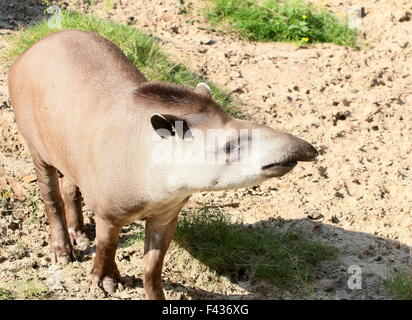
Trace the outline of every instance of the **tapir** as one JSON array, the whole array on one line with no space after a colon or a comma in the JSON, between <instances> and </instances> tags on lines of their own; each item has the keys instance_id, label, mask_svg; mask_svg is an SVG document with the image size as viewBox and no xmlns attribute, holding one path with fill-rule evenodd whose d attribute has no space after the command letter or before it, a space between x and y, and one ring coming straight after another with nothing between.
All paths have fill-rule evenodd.
<instances>
[{"instance_id":1,"label":"tapir","mask_svg":"<svg viewBox=\"0 0 412 320\"><path fill-rule=\"evenodd\" d=\"M138 220L145 220L145 230L143 282L147 299L165 299L161 276L164 257L175 231L179 213L192 194L200 191L221 190L252 186L274 177L279 177L291 171L299 161L313 161L319 154L310 143L297 137L250 121L235 119L223 110L212 98L210 87L202 82L193 89L175 84L148 81L115 44L99 34L76 30L67 30L54 33L37 42L16 59L9 72L9 94L19 130L26 142L33 161L40 191L48 218L51 236L50 242L51 254L54 262L66 264L74 260L73 247L87 242L82 212L83 201L94 213L96 226L96 253L91 270L91 281L110 294L116 290L120 275L115 262L115 255L121 228Z\"/></svg>"}]
</instances>

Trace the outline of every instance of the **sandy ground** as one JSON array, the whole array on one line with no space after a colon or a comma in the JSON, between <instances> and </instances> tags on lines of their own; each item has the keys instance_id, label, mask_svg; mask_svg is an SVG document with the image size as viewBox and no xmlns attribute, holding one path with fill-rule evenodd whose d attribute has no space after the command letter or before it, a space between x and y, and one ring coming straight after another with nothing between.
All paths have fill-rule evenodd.
<instances>
[{"instance_id":1,"label":"sandy ground","mask_svg":"<svg viewBox=\"0 0 412 320\"><path fill-rule=\"evenodd\" d=\"M336 299L390 299L382 284L389 270L411 267L412 223L411 167L412 115L409 109L412 104L412 21L408 12L412 12L412 3L408 0L329 1L330 8L339 14L352 5L362 5L365 9L359 51L325 43L300 49L292 44L276 43L249 43L208 24L199 12L204 1L185 2L187 13L183 14L178 2L171 0L137 1L117 0L109 11L101 1L87 9L97 15L133 25L154 35L177 62L183 62L193 70L204 75L232 93L242 111L254 120L291 133L313 143L322 152L316 164L302 164L285 177L267 182L261 186L233 191L206 193L193 196L187 207L198 207L204 204L240 203L237 208L225 208L228 212L240 216L248 223L268 223L283 231L289 228L306 231L315 238L340 248L340 259L321 266L316 275L317 290L309 296L299 296L262 282L248 281L235 283L208 270L174 244L167 255L164 274L166 296L172 299L210 299L223 298L282 299L305 298ZM33 170L31 161L17 132L13 114L8 101L5 62L0 63L0 189L12 189L0 219L0 287L24 286L29 279L38 286L49 283L54 288L46 296L52 298L104 298L103 293L87 285L87 274L93 255L92 248L82 256L83 262L76 262L65 268L50 265L47 255L47 227L41 204L34 218L32 211L37 186L32 181ZM142 278L142 247L120 247L116 258L123 278L120 290L110 298L143 299ZM36 1L10 1L11 5L0 0L0 51L8 45L5 35L16 33L18 24L27 24L40 18L44 8ZM361 290L352 290L347 287L349 265L361 267L363 281ZM122 244L136 229L136 225L124 229ZM93 221L90 213L87 219L89 231L93 235ZM75 0L67 5L85 10Z\"/></svg>"}]
</instances>

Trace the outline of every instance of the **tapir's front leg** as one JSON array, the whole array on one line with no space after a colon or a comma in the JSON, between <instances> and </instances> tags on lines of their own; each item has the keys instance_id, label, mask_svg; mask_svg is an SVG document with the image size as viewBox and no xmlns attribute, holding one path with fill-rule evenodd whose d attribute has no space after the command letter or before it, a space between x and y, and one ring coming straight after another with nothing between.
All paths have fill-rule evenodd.
<instances>
[{"instance_id":1,"label":"tapir's front leg","mask_svg":"<svg viewBox=\"0 0 412 320\"><path fill-rule=\"evenodd\" d=\"M177 220L177 216L172 221L165 225L163 225L158 219L154 218L146 220L146 223L144 257L144 268L143 277L144 287L147 299L154 300L165 299L162 286L162 279L161 277L164 257L169 246L176 228Z\"/></svg>"},{"instance_id":2,"label":"tapir's front leg","mask_svg":"<svg viewBox=\"0 0 412 320\"><path fill-rule=\"evenodd\" d=\"M117 284L120 278L120 275L115 262L115 257L121 225L117 225L110 221L96 216L96 254L91 272L92 276L92 282L97 285L101 286L107 293L112 293L116 290Z\"/></svg>"}]
</instances>

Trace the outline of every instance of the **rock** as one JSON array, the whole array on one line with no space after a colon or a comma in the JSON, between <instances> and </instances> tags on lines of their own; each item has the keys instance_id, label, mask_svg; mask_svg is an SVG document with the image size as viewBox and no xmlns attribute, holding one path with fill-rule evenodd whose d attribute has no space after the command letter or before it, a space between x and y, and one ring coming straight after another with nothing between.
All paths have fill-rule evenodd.
<instances>
[{"instance_id":1,"label":"rock","mask_svg":"<svg viewBox=\"0 0 412 320\"><path fill-rule=\"evenodd\" d=\"M8 225L8 229L12 230L13 231L14 231L21 228L21 224L19 220L14 220Z\"/></svg>"},{"instance_id":2,"label":"rock","mask_svg":"<svg viewBox=\"0 0 412 320\"><path fill-rule=\"evenodd\" d=\"M319 220L323 218L324 216L319 212L315 210L310 210L304 213L308 216L308 218L311 220Z\"/></svg>"},{"instance_id":3,"label":"rock","mask_svg":"<svg viewBox=\"0 0 412 320\"><path fill-rule=\"evenodd\" d=\"M342 193L338 192L336 192L335 195L335 197L342 199L344 198L344 195Z\"/></svg>"},{"instance_id":4,"label":"rock","mask_svg":"<svg viewBox=\"0 0 412 320\"><path fill-rule=\"evenodd\" d=\"M216 43L216 41L208 38L207 38L200 40L200 44L207 45L212 45Z\"/></svg>"},{"instance_id":5,"label":"rock","mask_svg":"<svg viewBox=\"0 0 412 320\"><path fill-rule=\"evenodd\" d=\"M127 18L127 24L132 25L133 25L137 22L136 21L134 16L131 16Z\"/></svg>"},{"instance_id":6,"label":"rock","mask_svg":"<svg viewBox=\"0 0 412 320\"><path fill-rule=\"evenodd\" d=\"M346 107L350 106L350 100L349 102L346 98L342 100L343 105Z\"/></svg>"},{"instance_id":7,"label":"rock","mask_svg":"<svg viewBox=\"0 0 412 320\"><path fill-rule=\"evenodd\" d=\"M171 28L171 31L173 34L177 34L181 33L179 31L179 26L177 25L173 25Z\"/></svg>"},{"instance_id":8,"label":"rock","mask_svg":"<svg viewBox=\"0 0 412 320\"><path fill-rule=\"evenodd\" d=\"M10 108L10 103L9 105L8 101L3 101L0 105L0 110L2 109L6 109Z\"/></svg>"},{"instance_id":9,"label":"rock","mask_svg":"<svg viewBox=\"0 0 412 320\"><path fill-rule=\"evenodd\" d=\"M351 115L352 114L348 111L342 112L340 111L333 115L332 120L334 126L336 126L338 121L343 121L347 119L347 117Z\"/></svg>"},{"instance_id":10,"label":"rock","mask_svg":"<svg viewBox=\"0 0 412 320\"><path fill-rule=\"evenodd\" d=\"M406 22L411 21L412 17L412 14L408 11L406 11L404 15L399 19L399 22Z\"/></svg>"},{"instance_id":11,"label":"rock","mask_svg":"<svg viewBox=\"0 0 412 320\"><path fill-rule=\"evenodd\" d=\"M323 290L324 291L328 291L333 290L334 286L334 281L330 279L322 279L317 282L319 288Z\"/></svg>"},{"instance_id":12,"label":"rock","mask_svg":"<svg viewBox=\"0 0 412 320\"><path fill-rule=\"evenodd\" d=\"M322 166L319 166L318 169L319 175L324 178L327 179L328 177L327 172L327 168Z\"/></svg>"},{"instance_id":13,"label":"rock","mask_svg":"<svg viewBox=\"0 0 412 320\"><path fill-rule=\"evenodd\" d=\"M340 221L334 214L331 218L331 222L335 224L341 223L340 222Z\"/></svg>"}]
</instances>

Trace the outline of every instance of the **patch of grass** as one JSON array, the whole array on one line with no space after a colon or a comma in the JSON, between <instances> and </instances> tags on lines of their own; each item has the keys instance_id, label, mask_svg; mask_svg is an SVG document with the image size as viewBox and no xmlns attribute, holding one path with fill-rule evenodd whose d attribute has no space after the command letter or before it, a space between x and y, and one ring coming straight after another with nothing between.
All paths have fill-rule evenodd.
<instances>
[{"instance_id":1,"label":"patch of grass","mask_svg":"<svg viewBox=\"0 0 412 320\"><path fill-rule=\"evenodd\" d=\"M10 202L10 190L1 190L0 193L0 213L11 211L12 208Z\"/></svg>"},{"instance_id":2,"label":"patch of grass","mask_svg":"<svg viewBox=\"0 0 412 320\"><path fill-rule=\"evenodd\" d=\"M126 227L126 232L130 232L131 233L121 237L120 241L120 245L122 248L126 248L132 246L136 243L142 241L144 241L145 237L145 230L144 225L139 223L136 223Z\"/></svg>"},{"instance_id":3,"label":"patch of grass","mask_svg":"<svg viewBox=\"0 0 412 320\"><path fill-rule=\"evenodd\" d=\"M25 208L27 208L29 212L29 216L28 223L33 223L37 221L38 221L39 213L39 206L41 205L42 201L40 196L39 191L37 188L33 188L30 193L30 195L25 201Z\"/></svg>"},{"instance_id":4,"label":"patch of grass","mask_svg":"<svg viewBox=\"0 0 412 320\"><path fill-rule=\"evenodd\" d=\"M311 240L302 233L290 232L283 234L276 233L269 227L263 225L255 226L247 226L239 221L232 223L227 215L218 210L202 209L196 212L183 214L178 224L175 236L175 241L187 250L194 257L221 275L229 275L236 278L251 274L258 278L272 283L280 287L295 290L305 290L310 286L311 274L321 261L334 258L337 253L337 249Z\"/></svg>"},{"instance_id":5,"label":"patch of grass","mask_svg":"<svg viewBox=\"0 0 412 320\"><path fill-rule=\"evenodd\" d=\"M353 47L355 46L357 37L357 32L349 28L345 22L340 20L326 8L319 8L302 0L270 0L265 2L256 0L211 0L212 6L206 15L209 20L216 23L226 22L246 40L259 41L275 41L294 42L298 44L326 42Z\"/></svg>"},{"instance_id":6,"label":"patch of grass","mask_svg":"<svg viewBox=\"0 0 412 320\"><path fill-rule=\"evenodd\" d=\"M104 10L107 15L108 15L113 8L113 0L105 0L104 5Z\"/></svg>"},{"instance_id":7,"label":"patch of grass","mask_svg":"<svg viewBox=\"0 0 412 320\"><path fill-rule=\"evenodd\" d=\"M399 272L394 272L383 282L390 293L395 299L402 300L412 300L412 272L398 271Z\"/></svg>"},{"instance_id":8,"label":"patch of grass","mask_svg":"<svg viewBox=\"0 0 412 320\"><path fill-rule=\"evenodd\" d=\"M27 300L38 300L45 299L47 296L49 291L47 286L40 281L40 280L34 278L30 278L26 280L19 282L16 286L16 290L19 298Z\"/></svg>"},{"instance_id":9,"label":"patch of grass","mask_svg":"<svg viewBox=\"0 0 412 320\"><path fill-rule=\"evenodd\" d=\"M0 300L9 300L13 298L13 296L11 292L11 291L8 290L0 287Z\"/></svg>"},{"instance_id":10,"label":"patch of grass","mask_svg":"<svg viewBox=\"0 0 412 320\"><path fill-rule=\"evenodd\" d=\"M19 260L25 257L26 255L26 246L22 241L18 241L16 244L8 246L9 259L12 261Z\"/></svg>"},{"instance_id":11,"label":"patch of grass","mask_svg":"<svg viewBox=\"0 0 412 320\"><path fill-rule=\"evenodd\" d=\"M52 33L60 30L75 29L96 32L104 36L116 44L149 80L171 82L191 87L195 87L198 82L206 82L210 85L214 99L225 111L235 117L242 118L242 114L233 104L231 97L226 93L200 75L193 72L183 65L172 61L167 54L162 51L156 41L153 37L129 26L120 24L107 20L99 19L90 15L69 11L62 11L61 29L50 28L47 21L40 22L34 26L22 31L18 36L11 40L12 45L7 55L10 61L15 58L36 42L46 36Z\"/></svg>"}]
</instances>

